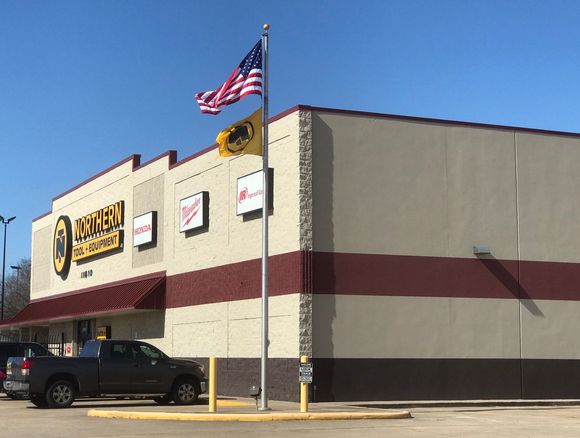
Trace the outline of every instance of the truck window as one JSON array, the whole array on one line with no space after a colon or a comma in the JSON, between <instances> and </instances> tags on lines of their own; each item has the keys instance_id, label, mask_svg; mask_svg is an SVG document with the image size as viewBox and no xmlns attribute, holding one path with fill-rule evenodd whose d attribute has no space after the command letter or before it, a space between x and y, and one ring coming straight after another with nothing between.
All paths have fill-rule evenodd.
<instances>
[{"instance_id":1,"label":"truck window","mask_svg":"<svg viewBox=\"0 0 580 438\"><path fill-rule=\"evenodd\" d=\"M162 353L158 350L154 349L154 348L147 345L141 344L140 343L137 347L141 354L139 355L144 355L150 359L159 359L163 357L163 353Z\"/></svg>"},{"instance_id":2,"label":"truck window","mask_svg":"<svg viewBox=\"0 0 580 438\"><path fill-rule=\"evenodd\" d=\"M41 356L45 356L49 354L42 348L38 346L34 345L28 345L23 347L24 358L25 357L29 358L32 357Z\"/></svg>"},{"instance_id":3,"label":"truck window","mask_svg":"<svg viewBox=\"0 0 580 438\"><path fill-rule=\"evenodd\" d=\"M98 355L99 348L100 344L100 342L96 341L90 341L86 342L79 355L79 357L97 357Z\"/></svg>"},{"instance_id":4,"label":"truck window","mask_svg":"<svg viewBox=\"0 0 580 438\"><path fill-rule=\"evenodd\" d=\"M127 343L115 343L110 343L110 350L109 357L112 359L133 359L133 353L128 347Z\"/></svg>"}]
</instances>

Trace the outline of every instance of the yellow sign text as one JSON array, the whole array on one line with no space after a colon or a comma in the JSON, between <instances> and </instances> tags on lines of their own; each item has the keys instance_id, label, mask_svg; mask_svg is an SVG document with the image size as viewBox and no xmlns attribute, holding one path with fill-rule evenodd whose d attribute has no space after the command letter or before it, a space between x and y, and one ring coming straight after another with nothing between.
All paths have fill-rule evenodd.
<instances>
[{"instance_id":1,"label":"yellow sign text","mask_svg":"<svg viewBox=\"0 0 580 438\"><path fill-rule=\"evenodd\" d=\"M124 221L124 201L120 201L115 203L75 220L74 227L74 238L76 242L89 238L106 231L122 226Z\"/></svg>"},{"instance_id":2,"label":"yellow sign text","mask_svg":"<svg viewBox=\"0 0 580 438\"><path fill-rule=\"evenodd\" d=\"M122 230L118 230L81 243L73 246L72 251L72 261L78 261L100 254L114 250L122 247L123 238L122 234Z\"/></svg>"}]
</instances>

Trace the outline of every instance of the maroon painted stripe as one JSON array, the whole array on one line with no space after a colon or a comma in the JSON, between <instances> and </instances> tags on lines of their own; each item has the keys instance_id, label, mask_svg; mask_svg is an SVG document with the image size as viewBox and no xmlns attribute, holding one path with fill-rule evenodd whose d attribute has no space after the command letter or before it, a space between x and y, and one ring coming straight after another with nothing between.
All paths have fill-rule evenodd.
<instances>
[{"instance_id":1,"label":"maroon painted stripe","mask_svg":"<svg viewBox=\"0 0 580 438\"><path fill-rule=\"evenodd\" d=\"M478 298L518 298L517 262L509 261L409 256L335 253L314 252L313 257L313 272L314 292L321 294L372 295L393 296L469 297Z\"/></svg>"},{"instance_id":2,"label":"maroon painted stripe","mask_svg":"<svg viewBox=\"0 0 580 438\"><path fill-rule=\"evenodd\" d=\"M520 269L522 297L525 298L557 300L563 300L580 301L580 263L545 262L535 261L522 261Z\"/></svg>"},{"instance_id":3,"label":"maroon painted stripe","mask_svg":"<svg viewBox=\"0 0 580 438\"><path fill-rule=\"evenodd\" d=\"M339 253L327 253L315 252L313 256L313 270L314 292L321 294L376 295L389 296L411 296L525 299L569 300L580 301L580 263L521 261L518 275L518 262L511 260L453 258Z\"/></svg>"},{"instance_id":4,"label":"maroon painted stripe","mask_svg":"<svg viewBox=\"0 0 580 438\"><path fill-rule=\"evenodd\" d=\"M490 298L512 299L523 298L580 301L580 263L537 262L525 261L520 263L520 274L523 281L518 281L518 262L502 260L361 254L298 251L269 257L270 274L269 295L276 296L297 293L391 296ZM166 277L166 294L164 304L161 297L156 297L154 308L171 308L257 298L261 297L261 258ZM33 305L65 298L75 299L80 295L92 294L106 288L126 288L143 281L163 278L166 272L157 272L137 277L33 300Z\"/></svg>"},{"instance_id":5,"label":"maroon painted stripe","mask_svg":"<svg viewBox=\"0 0 580 438\"><path fill-rule=\"evenodd\" d=\"M580 301L580 263L537 262L525 261L521 262L518 276L518 261L507 260L339 253L299 251L270 257L270 296L297 293L334 294L352 295L514 299L536 299ZM167 308L255 298L261 297L261 259L237 263L167 277Z\"/></svg>"},{"instance_id":6,"label":"maroon painted stripe","mask_svg":"<svg viewBox=\"0 0 580 438\"><path fill-rule=\"evenodd\" d=\"M166 307L171 308L238 300L259 298L261 294L261 258L187 273L168 276L166 284ZM269 270L270 274L269 289L269 296L276 296L300 292L302 284L302 257L300 251L293 252L269 257Z\"/></svg>"},{"instance_id":7,"label":"maroon painted stripe","mask_svg":"<svg viewBox=\"0 0 580 438\"><path fill-rule=\"evenodd\" d=\"M519 274L522 280L518 281L518 262L502 260L339 253L298 251L269 257L270 274L269 295L276 296L297 293L391 296L490 298L513 299L521 298L580 301L580 263L537 262L529 261L520 262ZM166 277L166 297L158 296L136 303L147 308L172 308L257 298L261 297L261 259L255 259ZM110 289L126 292L130 288L141 289L139 285L144 282L163 279L165 272L157 272L137 277L33 300L30 305L40 306L59 300L66 303Z\"/></svg>"}]
</instances>

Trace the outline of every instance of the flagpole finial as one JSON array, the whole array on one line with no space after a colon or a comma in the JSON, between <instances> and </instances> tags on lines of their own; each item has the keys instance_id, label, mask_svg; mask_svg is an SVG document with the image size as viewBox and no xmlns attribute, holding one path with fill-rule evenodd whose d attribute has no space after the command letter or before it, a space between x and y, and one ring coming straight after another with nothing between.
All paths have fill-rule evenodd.
<instances>
[{"instance_id":1,"label":"flagpole finial","mask_svg":"<svg viewBox=\"0 0 580 438\"><path fill-rule=\"evenodd\" d=\"M266 23L266 24L263 25L263 29L266 31L268 31L270 27L270 25Z\"/></svg>"}]
</instances>

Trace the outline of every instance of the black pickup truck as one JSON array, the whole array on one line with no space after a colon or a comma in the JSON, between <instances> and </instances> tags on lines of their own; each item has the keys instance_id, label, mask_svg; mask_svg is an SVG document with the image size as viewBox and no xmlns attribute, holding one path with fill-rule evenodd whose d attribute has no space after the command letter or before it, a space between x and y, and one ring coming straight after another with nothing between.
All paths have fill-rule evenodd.
<instances>
[{"instance_id":1,"label":"black pickup truck","mask_svg":"<svg viewBox=\"0 0 580 438\"><path fill-rule=\"evenodd\" d=\"M22 357L49 356L53 355L43 346L37 343L29 342L3 341L5 342L0 342L0 385L2 385L1 391L3 390L7 395L9 397L14 399L18 398L22 398L26 396L25 392L14 393L10 385L4 387L4 382L6 374L7 361L9 357Z\"/></svg>"},{"instance_id":2,"label":"black pickup truck","mask_svg":"<svg viewBox=\"0 0 580 438\"><path fill-rule=\"evenodd\" d=\"M185 405L195 403L200 393L206 392L207 380L201 365L191 360L172 359L150 344L138 341L110 340L93 340L86 343L79 357L56 357L8 358L6 382L11 382L12 388L28 393L32 403L39 407L58 408L65 408L70 406L77 396L101 397L142 396L151 398L160 404L167 404L173 401L177 404Z\"/></svg>"}]
</instances>

